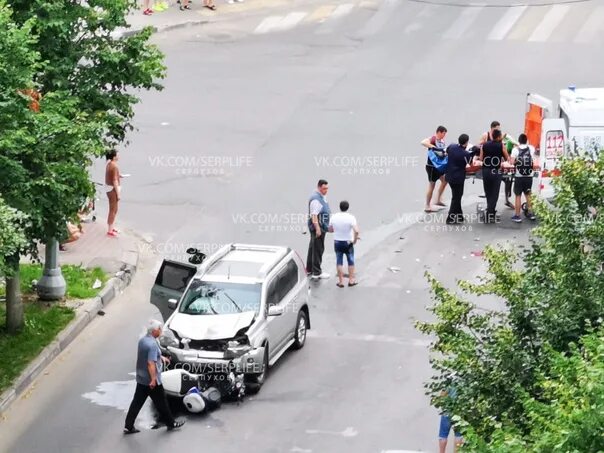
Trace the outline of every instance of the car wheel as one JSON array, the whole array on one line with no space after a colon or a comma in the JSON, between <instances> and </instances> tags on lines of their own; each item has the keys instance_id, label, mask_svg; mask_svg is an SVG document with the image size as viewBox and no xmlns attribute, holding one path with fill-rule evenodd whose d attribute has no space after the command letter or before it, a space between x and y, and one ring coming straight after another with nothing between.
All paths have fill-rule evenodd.
<instances>
[{"instance_id":1,"label":"car wheel","mask_svg":"<svg viewBox=\"0 0 604 453\"><path fill-rule=\"evenodd\" d=\"M298 315L294 335L294 343L293 345L294 349L301 349L304 345L306 340L308 325L308 319L307 315L305 311L301 310Z\"/></svg>"},{"instance_id":2,"label":"car wheel","mask_svg":"<svg viewBox=\"0 0 604 453\"><path fill-rule=\"evenodd\" d=\"M246 392L250 394L254 394L259 392L266 379L268 373L269 363L268 345L265 349L262 372L261 373L249 374L245 376Z\"/></svg>"}]
</instances>

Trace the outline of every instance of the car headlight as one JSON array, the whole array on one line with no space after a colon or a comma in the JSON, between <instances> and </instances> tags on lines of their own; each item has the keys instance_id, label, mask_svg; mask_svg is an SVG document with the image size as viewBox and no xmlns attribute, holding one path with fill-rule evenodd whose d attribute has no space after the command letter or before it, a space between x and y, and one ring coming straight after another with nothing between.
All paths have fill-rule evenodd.
<instances>
[{"instance_id":1,"label":"car headlight","mask_svg":"<svg viewBox=\"0 0 604 453\"><path fill-rule=\"evenodd\" d=\"M179 342L175 335L173 331L168 328L165 328L162 334L159 338L159 342L160 346L166 348L170 346L173 347L177 347L179 346Z\"/></svg>"}]
</instances>

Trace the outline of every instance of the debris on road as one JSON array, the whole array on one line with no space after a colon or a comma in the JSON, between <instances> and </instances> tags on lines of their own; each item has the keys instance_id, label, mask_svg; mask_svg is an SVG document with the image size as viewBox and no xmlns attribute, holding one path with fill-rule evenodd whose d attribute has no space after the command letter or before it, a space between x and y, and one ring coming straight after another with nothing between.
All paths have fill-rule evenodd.
<instances>
[{"instance_id":1,"label":"debris on road","mask_svg":"<svg viewBox=\"0 0 604 453\"><path fill-rule=\"evenodd\" d=\"M394 273L400 272L401 270L400 268L395 266L392 266L387 269Z\"/></svg>"}]
</instances>

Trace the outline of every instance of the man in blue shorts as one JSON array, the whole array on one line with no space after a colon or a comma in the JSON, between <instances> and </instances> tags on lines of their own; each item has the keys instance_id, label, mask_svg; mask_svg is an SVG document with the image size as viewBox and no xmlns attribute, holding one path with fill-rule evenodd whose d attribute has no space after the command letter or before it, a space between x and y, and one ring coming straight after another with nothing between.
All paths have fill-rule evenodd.
<instances>
[{"instance_id":1,"label":"man in blue shorts","mask_svg":"<svg viewBox=\"0 0 604 453\"><path fill-rule=\"evenodd\" d=\"M334 246L336 257L338 280L337 287L344 288L343 277L343 259L346 255L347 260L349 279L348 286L355 286L357 283L355 278L354 255L354 245L357 241L359 236L359 231L356 219L352 214L348 213L349 204L346 200L340 203L340 212L335 214L330 218L329 231L334 233Z\"/></svg>"},{"instance_id":2,"label":"man in blue shorts","mask_svg":"<svg viewBox=\"0 0 604 453\"><path fill-rule=\"evenodd\" d=\"M452 426L451 418L448 415L442 414L440 419L439 438L439 453L445 453L447 445L448 437L450 433ZM459 447L463 444L463 436L458 431L454 429L455 443L454 448L454 452L457 452Z\"/></svg>"},{"instance_id":3,"label":"man in blue shorts","mask_svg":"<svg viewBox=\"0 0 604 453\"><path fill-rule=\"evenodd\" d=\"M454 430L455 441L454 448L454 452L456 453L461 445L463 444L463 438L460 432L453 427L451 419L449 415L442 413L440 418L439 437L439 453L446 453L447 441L452 427ZM447 392L443 392L442 395L444 397L448 396L455 399L456 393L455 389L451 389Z\"/></svg>"}]
</instances>

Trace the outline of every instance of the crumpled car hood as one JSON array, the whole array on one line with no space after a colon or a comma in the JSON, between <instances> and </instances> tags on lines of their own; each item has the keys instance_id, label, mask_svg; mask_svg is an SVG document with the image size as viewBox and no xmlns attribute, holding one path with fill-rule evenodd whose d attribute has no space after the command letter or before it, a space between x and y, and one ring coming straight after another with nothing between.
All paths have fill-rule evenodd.
<instances>
[{"instance_id":1,"label":"crumpled car hood","mask_svg":"<svg viewBox=\"0 0 604 453\"><path fill-rule=\"evenodd\" d=\"M232 314L210 315L193 315L178 313L173 317L169 323L169 328L174 331L182 338L189 338L193 340L205 340L226 339L234 337L239 330L252 324L252 322L255 316L255 312L245 312Z\"/></svg>"}]
</instances>

